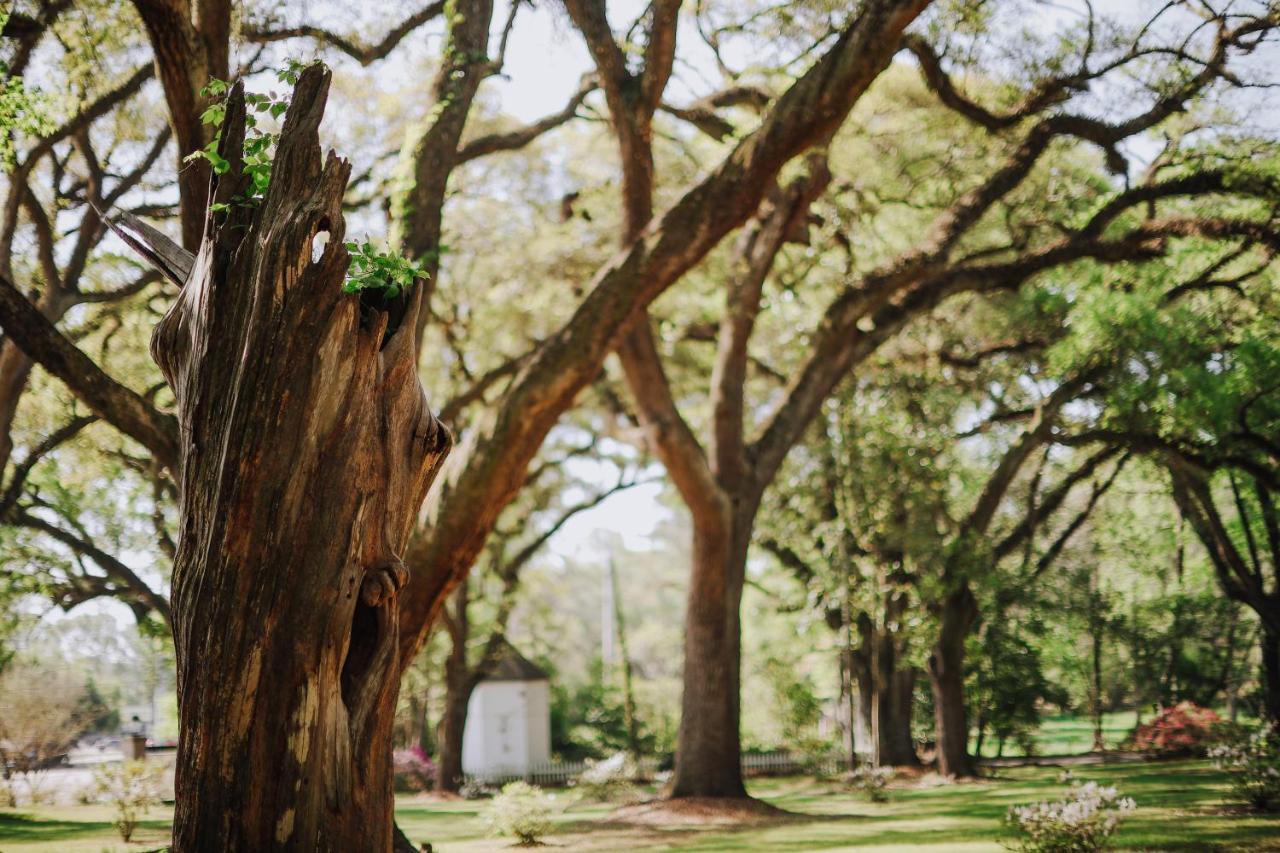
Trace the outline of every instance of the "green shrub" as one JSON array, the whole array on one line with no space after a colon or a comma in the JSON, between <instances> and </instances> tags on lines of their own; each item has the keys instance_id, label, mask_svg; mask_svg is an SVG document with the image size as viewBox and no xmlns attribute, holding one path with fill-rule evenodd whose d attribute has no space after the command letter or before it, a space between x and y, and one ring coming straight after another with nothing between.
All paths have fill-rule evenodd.
<instances>
[{"instance_id":1,"label":"green shrub","mask_svg":"<svg viewBox=\"0 0 1280 853\"><path fill-rule=\"evenodd\" d=\"M872 802L887 802L889 798L887 788L888 783L894 774L893 769L888 767L875 767L868 765L862 765L845 776L845 781L850 787L866 796Z\"/></svg>"},{"instance_id":2,"label":"green shrub","mask_svg":"<svg viewBox=\"0 0 1280 853\"><path fill-rule=\"evenodd\" d=\"M618 753L608 759L598 762L588 761L588 768L574 781L574 789L581 800L599 802L629 802L640 798L640 792L633 781L638 776L638 769L633 761L624 753Z\"/></svg>"},{"instance_id":3,"label":"green shrub","mask_svg":"<svg viewBox=\"0 0 1280 853\"><path fill-rule=\"evenodd\" d=\"M96 786L102 800L113 806L116 812L114 824L124 842L129 842L141 816L147 813L150 807L160 803L159 788L160 769L143 761L132 761L119 764L103 764L94 773Z\"/></svg>"}]
</instances>

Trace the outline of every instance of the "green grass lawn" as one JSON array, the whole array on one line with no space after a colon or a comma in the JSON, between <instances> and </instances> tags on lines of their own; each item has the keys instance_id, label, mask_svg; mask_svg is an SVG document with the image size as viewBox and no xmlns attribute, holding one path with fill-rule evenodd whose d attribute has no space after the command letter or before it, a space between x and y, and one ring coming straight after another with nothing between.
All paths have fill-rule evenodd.
<instances>
[{"instance_id":1,"label":"green grass lawn","mask_svg":"<svg viewBox=\"0 0 1280 853\"><path fill-rule=\"evenodd\" d=\"M1086 716L1045 716L1034 736L1036 754L1043 756L1075 755L1090 752L1093 744L1093 721ZM1133 710L1103 714L1103 739L1108 749L1118 749L1135 727L1137 713ZM997 744L989 735L983 745L982 756L991 757L996 756ZM1024 755L1016 743L1008 742L1003 754L1007 757ZM977 744L970 742L971 751Z\"/></svg>"},{"instance_id":2,"label":"green grass lawn","mask_svg":"<svg viewBox=\"0 0 1280 853\"><path fill-rule=\"evenodd\" d=\"M1010 805L1057 797L1061 789L1055 768L1020 768L1001 771L995 778L966 784L893 789L891 802L873 805L828 783L805 778L755 780L750 792L798 817L751 826L679 825L654 826L613 818L611 805L571 805L556 816L556 832L547 842L564 850L815 851L999 851L1003 816ZM1223 807L1224 776L1202 760L1075 767L1076 777L1114 784L1137 800L1139 807L1117 834L1118 849L1196 851L1233 850L1280 850L1280 816L1262 817ZM67 853L155 849L164 843L170 810L154 811L139 831L138 844L122 845L113 832L108 811L99 805L0 811L0 852L63 851ZM408 796L399 801L396 819L414 841L431 841L440 853L507 849L509 841L487 837L478 801L442 802ZM557 800L568 805L573 800L561 792Z\"/></svg>"}]
</instances>

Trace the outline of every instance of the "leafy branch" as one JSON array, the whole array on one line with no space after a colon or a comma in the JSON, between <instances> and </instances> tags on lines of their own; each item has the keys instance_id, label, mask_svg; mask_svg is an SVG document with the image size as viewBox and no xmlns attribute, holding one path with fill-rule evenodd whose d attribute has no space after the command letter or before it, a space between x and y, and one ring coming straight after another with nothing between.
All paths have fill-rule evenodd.
<instances>
[{"instance_id":1,"label":"leafy branch","mask_svg":"<svg viewBox=\"0 0 1280 853\"><path fill-rule=\"evenodd\" d=\"M245 123L246 129L243 147L243 173L250 178L250 183L243 193L235 197L228 203L215 203L210 208L215 212L224 212L232 206L255 207L259 205L269 186L275 149L279 139L279 133L261 129L260 120L269 116L273 120L277 121L288 111L289 99L272 91L266 94L245 92L244 99L246 110ZM190 154L185 160L206 160L216 175L225 174L232 165L217 152L226 113L226 99L231 87L229 81L213 78L200 92L201 97L215 99L201 115L202 123L215 129L214 137L205 147ZM277 70L276 77L280 82L295 86L301 72L310 64L289 58L283 68Z\"/></svg>"}]
</instances>

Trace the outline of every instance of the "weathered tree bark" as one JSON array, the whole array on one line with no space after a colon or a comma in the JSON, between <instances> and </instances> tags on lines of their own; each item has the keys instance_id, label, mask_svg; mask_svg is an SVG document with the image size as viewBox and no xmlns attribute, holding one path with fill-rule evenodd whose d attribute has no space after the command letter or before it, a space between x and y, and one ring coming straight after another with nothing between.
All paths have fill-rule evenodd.
<instances>
[{"instance_id":1,"label":"weathered tree bark","mask_svg":"<svg viewBox=\"0 0 1280 853\"><path fill-rule=\"evenodd\" d=\"M964 691L964 649L965 639L977 615L976 600L966 584L945 599L940 615L940 635L927 664L934 698L937 747L937 769L940 774L959 778L975 775L975 767L968 750L969 729Z\"/></svg>"},{"instance_id":2,"label":"weathered tree bark","mask_svg":"<svg viewBox=\"0 0 1280 853\"><path fill-rule=\"evenodd\" d=\"M180 541L172 575L181 728L174 835L175 851L391 850L393 837L391 743L399 674L397 592L408 577L400 558L428 487L450 445L449 434L432 417L416 375L414 330L420 291L411 292L403 321L388 329L391 314L373 299L341 292L348 264L341 204L350 166L331 153L322 161L317 134L330 80L328 71L313 65L300 76L278 145L270 188L259 207L232 202L248 183L240 168L244 128L243 88L237 84L229 98L220 153L233 167L213 184L212 201L231 205L226 213L209 213L192 274L153 337L152 350L175 394L180 425ZM327 244L313 255L313 238L327 234Z\"/></svg>"}]
</instances>

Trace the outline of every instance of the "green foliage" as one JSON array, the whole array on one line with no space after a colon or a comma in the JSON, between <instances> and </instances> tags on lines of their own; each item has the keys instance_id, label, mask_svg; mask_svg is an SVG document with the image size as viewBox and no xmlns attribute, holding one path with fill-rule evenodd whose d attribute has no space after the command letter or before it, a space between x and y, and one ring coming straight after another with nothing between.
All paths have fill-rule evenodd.
<instances>
[{"instance_id":1,"label":"green foliage","mask_svg":"<svg viewBox=\"0 0 1280 853\"><path fill-rule=\"evenodd\" d=\"M427 274L424 265L414 263L399 253L378 248L367 240L363 242L348 241L345 246L350 256L350 264L343 288L346 293L376 292L386 299L392 299L409 290L418 279L426 278Z\"/></svg>"},{"instance_id":2,"label":"green foliage","mask_svg":"<svg viewBox=\"0 0 1280 853\"><path fill-rule=\"evenodd\" d=\"M22 76L12 76L8 65L0 58L0 172L7 172L14 166L16 153L14 143L16 134L40 134L52 131L53 124L40 91L28 85ZM0 9L0 31L4 28L11 14L8 10Z\"/></svg>"},{"instance_id":3,"label":"green foliage","mask_svg":"<svg viewBox=\"0 0 1280 853\"><path fill-rule=\"evenodd\" d=\"M551 744L554 752L570 761L585 758L602 759L627 749L628 738L623 699L620 688L605 678L603 665L598 657L590 661L588 677L585 683L564 685L553 677L551 704ZM654 736L641 725L639 741L642 753L651 754L655 746Z\"/></svg>"},{"instance_id":4,"label":"green foliage","mask_svg":"<svg viewBox=\"0 0 1280 853\"><path fill-rule=\"evenodd\" d=\"M806 742L814 739L822 712L822 704L816 693L811 679L795 668L793 661L772 657L764 662L765 674L772 689L782 727L782 735L786 744L798 747Z\"/></svg>"},{"instance_id":5,"label":"green foliage","mask_svg":"<svg viewBox=\"0 0 1280 853\"><path fill-rule=\"evenodd\" d=\"M82 721L84 729L91 732L114 732L120 727L119 700L118 694L109 700L103 693L91 675L85 682L84 692L78 701L75 713L76 718Z\"/></svg>"},{"instance_id":6,"label":"green foliage","mask_svg":"<svg viewBox=\"0 0 1280 853\"><path fill-rule=\"evenodd\" d=\"M245 190L227 203L215 203L210 208L220 213L234 206L253 208L260 204L269 186L275 149L280 133L264 129L260 122L265 119L278 120L288 111L289 99L272 91L264 94L245 91L244 98L246 111L242 166L243 174L251 180ZM215 99L201 115L202 122L214 129L213 139L203 148L187 156L186 160L206 160L216 175L225 174L232 165L218 153L226 111L226 100L231 86L227 81L214 78L200 92L202 97ZM277 79L291 85L296 84L299 74L307 65L289 59L286 65L276 72Z\"/></svg>"},{"instance_id":7,"label":"green foliage","mask_svg":"<svg viewBox=\"0 0 1280 853\"><path fill-rule=\"evenodd\" d=\"M540 787L520 781L507 784L486 806L482 817L495 835L514 837L522 846L533 846L539 844L542 837L550 832L552 826L551 817L554 805L554 798L544 793Z\"/></svg>"},{"instance_id":8,"label":"green foliage","mask_svg":"<svg viewBox=\"0 0 1280 853\"><path fill-rule=\"evenodd\" d=\"M996 739L1000 752L1007 741L1017 742L1029 754L1033 733L1040 723L1040 707L1045 700L1062 701L1060 689L1054 689L1045 675L1041 652L1035 640L1044 633L1036 623L1009 624L1006 617L997 617L988 623L980 636L970 641L976 654L971 654L972 668L968 699L980 731Z\"/></svg>"}]
</instances>

